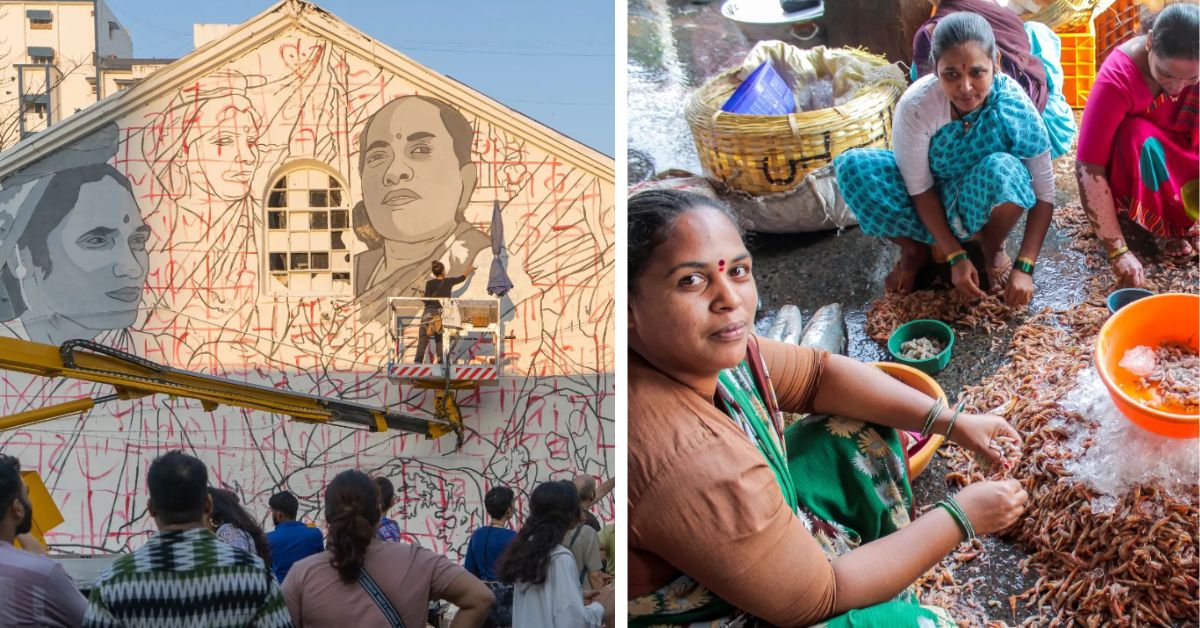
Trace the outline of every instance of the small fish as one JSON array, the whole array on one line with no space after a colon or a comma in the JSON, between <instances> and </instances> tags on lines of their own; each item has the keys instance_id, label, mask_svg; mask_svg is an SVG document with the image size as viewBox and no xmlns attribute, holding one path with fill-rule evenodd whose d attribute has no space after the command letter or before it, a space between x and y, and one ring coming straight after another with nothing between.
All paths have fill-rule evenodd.
<instances>
[{"instance_id":1,"label":"small fish","mask_svg":"<svg viewBox=\"0 0 1200 628\"><path fill-rule=\"evenodd\" d=\"M779 309L767 332L766 337L789 344L795 344L799 338L803 328L801 311L796 305L786 304Z\"/></svg>"},{"instance_id":2,"label":"small fish","mask_svg":"<svg viewBox=\"0 0 1200 628\"><path fill-rule=\"evenodd\" d=\"M822 349L831 353L846 354L846 334L845 319L842 305L838 303L832 303L819 308L815 313L800 338L799 345Z\"/></svg>"}]
</instances>

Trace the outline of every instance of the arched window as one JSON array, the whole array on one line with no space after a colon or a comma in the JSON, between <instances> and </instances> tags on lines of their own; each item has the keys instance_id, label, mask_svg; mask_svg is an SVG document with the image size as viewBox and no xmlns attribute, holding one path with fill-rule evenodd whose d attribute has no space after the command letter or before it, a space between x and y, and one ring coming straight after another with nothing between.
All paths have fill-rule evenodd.
<instances>
[{"instance_id":1,"label":"arched window","mask_svg":"<svg viewBox=\"0 0 1200 628\"><path fill-rule=\"evenodd\" d=\"M344 186L337 177L313 166L287 171L270 186L266 205L268 294L353 296L352 263L354 238L351 222L351 204Z\"/></svg>"}]
</instances>

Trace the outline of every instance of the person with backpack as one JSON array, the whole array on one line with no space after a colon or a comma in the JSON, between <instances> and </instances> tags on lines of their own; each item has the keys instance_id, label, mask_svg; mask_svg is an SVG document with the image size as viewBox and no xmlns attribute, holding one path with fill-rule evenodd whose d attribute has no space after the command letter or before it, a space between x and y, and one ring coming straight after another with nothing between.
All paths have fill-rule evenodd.
<instances>
[{"instance_id":1,"label":"person with backpack","mask_svg":"<svg viewBox=\"0 0 1200 628\"><path fill-rule=\"evenodd\" d=\"M578 570L580 586L587 590L601 590L609 580L603 570L604 569L598 533L592 526L588 525L586 506L591 504L595 491L594 481L589 488L581 489L578 481L570 484L576 489L580 502L580 514L577 520L565 533L562 542L572 553Z\"/></svg>"},{"instance_id":2,"label":"person with backpack","mask_svg":"<svg viewBox=\"0 0 1200 628\"><path fill-rule=\"evenodd\" d=\"M612 586L606 586L597 595L598 599L585 605L584 594L579 585L579 573L572 554L563 544L563 537L574 525L592 530L580 522L580 501L573 483L569 481L549 481L536 486L529 498L529 514L516 537L497 563L496 572L500 579L514 584L512 625L524 628L598 628L611 616L614 605L615 594Z\"/></svg>"},{"instance_id":3,"label":"person with backpack","mask_svg":"<svg viewBox=\"0 0 1200 628\"><path fill-rule=\"evenodd\" d=\"M513 515L514 490L506 486L497 486L490 489L485 496L484 505L490 519L490 523L475 530L470 538L463 566L491 589L496 600L485 626L499 628L512 625L512 585L498 581L495 571L495 563L516 536L516 532L507 527Z\"/></svg>"}]
</instances>

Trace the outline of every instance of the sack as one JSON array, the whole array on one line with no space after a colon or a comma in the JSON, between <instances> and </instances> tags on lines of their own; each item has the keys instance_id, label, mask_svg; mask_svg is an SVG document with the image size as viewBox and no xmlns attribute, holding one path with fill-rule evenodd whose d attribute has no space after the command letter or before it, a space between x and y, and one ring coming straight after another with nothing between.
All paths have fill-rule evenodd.
<instances>
[{"instance_id":1,"label":"sack","mask_svg":"<svg viewBox=\"0 0 1200 628\"><path fill-rule=\"evenodd\" d=\"M490 611L484 625L486 627L504 628L512 625L512 612L514 588L513 584L490 580L483 580L484 584L491 590L495 598L495 602Z\"/></svg>"},{"instance_id":2,"label":"sack","mask_svg":"<svg viewBox=\"0 0 1200 628\"><path fill-rule=\"evenodd\" d=\"M453 303L443 309L441 314L442 318L443 327L447 327L453 330L461 330L463 326L462 316L460 310L460 305Z\"/></svg>"},{"instance_id":3,"label":"sack","mask_svg":"<svg viewBox=\"0 0 1200 628\"><path fill-rule=\"evenodd\" d=\"M805 174L798 187L786 192L757 196L750 195L730 188L716 181L679 170L670 170L631 187L630 194L652 189L672 189L697 193L707 197L724 201L742 218L748 230L765 233L793 233L840 229L857 224L856 219L843 199L837 186L835 169L831 163Z\"/></svg>"}]
</instances>

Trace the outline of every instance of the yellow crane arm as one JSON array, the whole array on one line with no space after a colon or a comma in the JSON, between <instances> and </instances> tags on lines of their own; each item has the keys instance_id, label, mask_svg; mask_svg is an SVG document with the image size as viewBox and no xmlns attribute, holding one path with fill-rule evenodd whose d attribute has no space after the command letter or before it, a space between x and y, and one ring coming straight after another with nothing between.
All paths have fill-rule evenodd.
<instances>
[{"instance_id":1,"label":"yellow crane arm","mask_svg":"<svg viewBox=\"0 0 1200 628\"><path fill-rule=\"evenodd\" d=\"M393 429L431 436L450 426L442 423L343 400L300 393L172 368L92 341L72 340L59 347L13 338L0 337L0 369L22 372L51 378L63 377L111 385L117 394L96 399L85 398L0 418L0 429L8 429L87 410L97 403L117 398L128 399L158 394L196 399L210 412L222 404L290 416L299 421L355 425L375 432Z\"/></svg>"}]
</instances>

